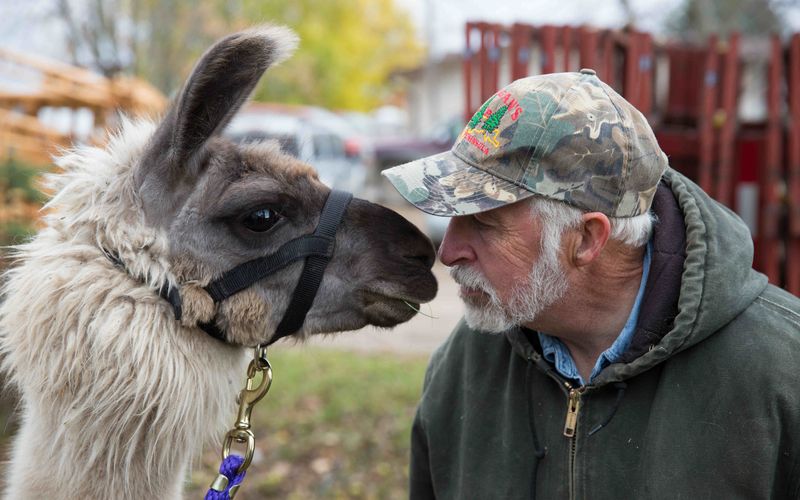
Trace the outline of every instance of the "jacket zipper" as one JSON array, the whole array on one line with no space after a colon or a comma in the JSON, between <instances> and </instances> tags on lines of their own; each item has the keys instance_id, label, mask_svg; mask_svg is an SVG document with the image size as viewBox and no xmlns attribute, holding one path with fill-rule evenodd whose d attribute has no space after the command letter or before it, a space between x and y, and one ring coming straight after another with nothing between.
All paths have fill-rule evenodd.
<instances>
[{"instance_id":1,"label":"jacket zipper","mask_svg":"<svg viewBox=\"0 0 800 500\"><path fill-rule=\"evenodd\" d=\"M584 391L584 388L573 388L569 383L565 382L568 390L568 402L567 411L563 435L570 439L569 466L569 499L575 498L575 492L576 491L575 478L576 438L578 415L581 405L581 396Z\"/></svg>"},{"instance_id":2,"label":"jacket zipper","mask_svg":"<svg viewBox=\"0 0 800 500\"><path fill-rule=\"evenodd\" d=\"M562 378L552 370L544 369L545 373L558 383L565 392L568 399L567 413L563 432L564 436L570 439L569 466L568 470L569 476L569 499L575 499L575 460L577 449L576 444L576 440L578 413L581 406L581 395L586 391L586 387L575 388L567 381ZM528 360L535 361L532 357Z\"/></svg>"},{"instance_id":3,"label":"jacket zipper","mask_svg":"<svg viewBox=\"0 0 800 500\"><path fill-rule=\"evenodd\" d=\"M563 435L569 438L573 438L575 435L577 425L578 413L580 408L581 400L580 402L581 391L570 386L569 388L567 412Z\"/></svg>"}]
</instances>

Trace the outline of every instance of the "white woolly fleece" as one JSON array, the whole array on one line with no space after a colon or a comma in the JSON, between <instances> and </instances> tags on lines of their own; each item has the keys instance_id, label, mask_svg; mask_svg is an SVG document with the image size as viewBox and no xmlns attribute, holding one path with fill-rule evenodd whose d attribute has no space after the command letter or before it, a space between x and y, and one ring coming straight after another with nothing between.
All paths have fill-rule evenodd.
<instances>
[{"instance_id":1,"label":"white woolly fleece","mask_svg":"<svg viewBox=\"0 0 800 500\"><path fill-rule=\"evenodd\" d=\"M105 148L83 147L68 152L56 162L63 172L49 177L49 186L56 194L46 207L45 228L29 243L15 248L16 266L6 274L0 311L0 351L2 366L22 395L22 426L14 445L14 458L5 474L8 484L4 498L178 498L189 461L209 438L220 438L231 422L247 359L245 350L222 344L197 329L181 327L168 304L156 292L170 278L166 235L147 227L133 185L133 169L155 127L151 122L126 122ZM102 249L117 253L135 279L113 265Z\"/></svg>"}]
</instances>

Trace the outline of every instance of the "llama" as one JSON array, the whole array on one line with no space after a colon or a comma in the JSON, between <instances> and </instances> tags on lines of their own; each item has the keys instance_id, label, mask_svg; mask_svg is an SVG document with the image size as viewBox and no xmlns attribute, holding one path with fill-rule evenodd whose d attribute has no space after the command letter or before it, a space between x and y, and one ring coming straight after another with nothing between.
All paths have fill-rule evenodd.
<instances>
[{"instance_id":1,"label":"llama","mask_svg":"<svg viewBox=\"0 0 800 500\"><path fill-rule=\"evenodd\" d=\"M160 124L128 120L104 148L80 147L57 159L62 171L48 178L53 194L43 218L44 226L30 242L16 247L16 264L5 277L0 315L0 349L4 371L21 395L21 424L5 474L7 499L58 498L181 498L181 485L191 460L209 439L220 438L233 420L237 395L252 346L271 342L304 266L297 260L217 304L204 287L235 266L274 253L283 243L313 232L329 192L311 167L281 152L277 143L235 144L219 135L269 66L289 56L297 41L289 29L265 25L229 36L216 43L201 58ZM311 308L295 337L357 329L369 324L387 328L408 320L416 313L410 308L432 299L436 292L431 241L409 222L391 210L360 199L351 200L335 235L334 250ZM180 314L159 292L165 290L181 298ZM223 334L222 340L209 336L200 326L212 324Z\"/></svg>"}]
</instances>

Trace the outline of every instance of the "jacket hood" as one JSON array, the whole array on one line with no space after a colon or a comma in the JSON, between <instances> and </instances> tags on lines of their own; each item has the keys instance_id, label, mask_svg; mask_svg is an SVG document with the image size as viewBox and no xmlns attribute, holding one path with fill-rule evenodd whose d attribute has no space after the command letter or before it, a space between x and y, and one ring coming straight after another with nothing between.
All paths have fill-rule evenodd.
<instances>
[{"instance_id":1,"label":"jacket hood","mask_svg":"<svg viewBox=\"0 0 800 500\"><path fill-rule=\"evenodd\" d=\"M663 182L672 193L683 218L685 229L685 255L677 303L677 312L670 330L646 352L627 363L612 364L593 381L592 385L602 385L622 380L647 370L676 354L706 339L732 320L746 308L761 294L768 284L767 277L752 270L753 246L749 229L734 212L712 199L690 180L672 169L668 169L663 176ZM505 333L518 355L539 361L539 356L519 328ZM659 282L650 279L647 286L658 286ZM649 319L640 317L640 323Z\"/></svg>"}]
</instances>

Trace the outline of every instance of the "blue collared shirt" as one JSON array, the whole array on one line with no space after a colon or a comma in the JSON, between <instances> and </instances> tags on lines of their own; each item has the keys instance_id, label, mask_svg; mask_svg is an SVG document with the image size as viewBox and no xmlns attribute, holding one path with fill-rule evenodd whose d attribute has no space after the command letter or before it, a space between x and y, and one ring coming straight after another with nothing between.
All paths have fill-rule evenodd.
<instances>
[{"instance_id":1,"label":"blue collared shirt","mask_svg":"<svg viewBox=\"0 0 800 500\"><path fill-rule=\"evenodd\" d=\"M622 330L612 345L599 356L590 376L590 382L607 366L619 360L630 344L637 322L651 263L652 243L647 243L643 263L643 270L640 285L634 304L627 320ZM580 375L573 359L567 347L558 338L539 332L539 339L545 359L552 363L557 371L566 378L577 382L582 386L587 384Z\"/></svg>"}]
</instances>

